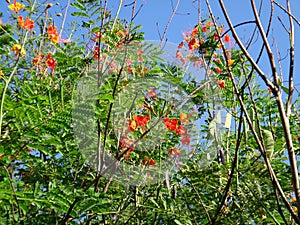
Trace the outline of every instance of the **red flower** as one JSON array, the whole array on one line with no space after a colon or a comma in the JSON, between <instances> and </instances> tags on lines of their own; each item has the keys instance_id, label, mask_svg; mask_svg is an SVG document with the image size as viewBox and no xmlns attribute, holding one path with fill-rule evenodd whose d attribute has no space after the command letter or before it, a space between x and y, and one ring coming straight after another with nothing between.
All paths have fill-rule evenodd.
<instances>
[{"instance_id":1,"label":"red flower","mask_svg":"<svg viewBox=\"0 0 300 225\"><path fill-rule=\"evenodd\" d=\"M188 42L188 46L190 50L195 50L199 48L200 46L199 39L198 38L194 38L192 39Z\"/></svg>"},{"instance_id":2,"label":"red flower","mask_svg":"<svg viewBox=\"0 0 300 225\"><path fill-rule=\"evenodd\" d=\"M190 143L190 136L188 135L185 136L184 134L181 138L181 141L183 145L189 145Z\"/></svg>"},{"instance_id":3,"label":"red flower","mask_svg":"<svg viewBox=\"0 0 300 225\"><path fill-rule=\"evenodd\" d=\"M166 118L164 121L164 123L167 129L169 130L176 131L177 127L177 123L179 122L175 119Z\"/></svg>"},{"instance_id":4,"label":"red flower","mask_svg":"<svg viewBox=\"0 0 300 225\"><path fill-rule=\"evenodd\" d=\"M98 59L99 55L99 47L97 46L94 51L94 56L92 56L96 59Z\"/></svg>"},{"instance_id":5,"label":"red flower","mask_svg":"<svg viewBox=\"0 0 300 225\"><path fill-rule=\"evenodd\" d=\"M216 33L214 33L214 40L219 40L219 35Z\"/></svg>"},{"instance_id":6,"label":"red flower","mask_svg":"<svg viewBox=\"0 0 300 225\"><path fill-rule=\"evenodd\" d=\"M27 15L25 20L26 21L24 21L22 16L20 16L17 18L19 26L24 29L30 30L34 28L34 21L29 19Z\"/></svg>"},{"instance_id":7,"label":"red flower","mask_svg":"<svg viewBox=\"0 0 300 225\"><path fill-rule=\"evenodd\" d=\"M217 67L215 68L217 73L220 74L223 72L222 70Z\"/></svg>"},{"instance_id":8,"label":"red flower","mask_svg":"<svg viewBox=\"0 0 300 225\"><path fill-rule=\"evenodd\" d=\"M155 167L156 165L155 161L151 158L152 159L144 158L142 162L142 165L148 166L152 166Z\"/></svg>"},{"instance_id":9,"label":"red flower","mask_svg":"<svg viewBox=\"0 0 300 225\"><path fill-rule=\"evenodd\" d=\"M224 42L229 43L230 43L230 37L227 33L224 38Z\"/></svg>"},{"instance_id":10,"label":"red flower","mask_svg":"<svg viewBox=\"0 0 300 225\"><path fill-rule=\"evenodd\" d=\"M207 32L207 27L205 26L203 27L202 28L202 32Z\"/></svg>"},{"instance_id":11,"label":"red flower","mask_svg":"<svg viewBox=\"0 0 300 225\"><path fill-rule=\"evenodd\" d=\"M217 82L220 88L225 88L226 85L224 80L218 80Z\"/></svg>"},{"instance_id":12,"label":"red flower","mask_svg":"<svg viewBox=\"0 0 300 225\"><path fill-rule=\"evenodd\" d=\"M197 36L199 32L198 28L198 24L192 31L191 36L193 37Z\"/></svg>"},{"instance_id":13,"label":"red flower","mask_svg":"<svg viewBox=\"0 0 300 225\"><path fill-rule=\"evenodd\" d=\"M144 116L140 116L134 115L133 118L136 123L137 126L141 126L141 127L144 132L145 128L145 127L148 123L150 119L149 115Z\"/></svg>"},{"instance_id":14,"label":"red flower","mask_svg":"<svg viewBox=\"0 0 300 225\"><path fill-rule=\"evenodd\" d=\"M183 125L179 125L178 127L177 125L176 132L177 135L182 135L186 134L187 130Z\"/></svg>"},{"instance_id":15,"label":"red flower","mask_svg":"<svg viewBox=\"0 0 300 225\"><path fill-rule=\"evenodd\" d=\"M54 69L56 65L56 60L52 58L52 55L50 54L48 54L47 58L45 62L45 63L49 69L50 68L51 70L55 70Z\"/></svg>"}]
</instances>

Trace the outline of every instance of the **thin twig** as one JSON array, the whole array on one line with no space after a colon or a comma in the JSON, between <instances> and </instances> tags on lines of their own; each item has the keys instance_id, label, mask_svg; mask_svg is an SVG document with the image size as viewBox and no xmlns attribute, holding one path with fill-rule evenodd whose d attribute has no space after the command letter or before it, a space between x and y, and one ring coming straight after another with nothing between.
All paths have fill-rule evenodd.
<instances>
[{"instance_id":1,"label":"thin twig","mask_svg":"<svg viewBox=\"0 0 300 225\"><path fill-rule=\"evenodd\" d=\"M288 98L286 104L286 116L289 117L291 112L292 101L294 89L294 84L293 80L294 74L294 26L292 18L290 15L291 15L290 1L288 0L287 1L287 7L289 14L289 18L290 28L289 32L290 44L290 56L289 75L289 89ZM300 217L300 214L299 215Z\"/></svg>"},{"instance_id":2,"label":"thin twig","mask_svg":"<svg viewBox=\"0 0 300 225\"><path fill-rule=\"evenodd\" d=\"M300 27L300 22L291 12L287 10L276 1L275 0L271 0L271 2L272 2L278 6L280 8L286 13L290 16L288 17L291 17Z\"/></svg>"},{"instance_id":3,"label":"thin twig","mask_svg":"<svg viewBox=\"0 0 300 225\"><path fill-rule=\"evenodd\" d=\"M59 36L60 39L62 36L62 34L64 27L68 12L68 11L70 4L70 0L68 0L65 10L64 15L62 22L60 31Z\"/></svg>"},{"instance_id":4,"label":"thin twig","mask_svg":"<svg viewBox=\"0 0 300 225\"><path fill-rule=\"evenodd\" d=\"M169 19L165 28L161 39L160 40L160 46L161 46L164 40L168 29L173 18L176 13L177 10L180 2L180 0L177 0L177 2L175 6L172 11L172 13Z\"/></svg>"}]
</instances>

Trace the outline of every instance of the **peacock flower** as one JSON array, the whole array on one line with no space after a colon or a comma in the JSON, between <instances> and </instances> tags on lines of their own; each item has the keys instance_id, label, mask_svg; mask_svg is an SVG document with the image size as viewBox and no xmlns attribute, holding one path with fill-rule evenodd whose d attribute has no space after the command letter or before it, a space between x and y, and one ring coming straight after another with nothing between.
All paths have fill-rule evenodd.
<instances>
[{"instance_id":1,"label":"peacock flower","mask_svg":"<svg viewBox=\"0 0 300 225\"><path fill-rule=\"evenodd\" d=\"M59 36L57 32L57 28L55 26L51 25L50 24L47 30L47 33L52 43L56 43L55 44L59 42Z\"/></svg>"},{"instance_id":2,"label":"peacock flower","mask_svg":"<svg viewBox=\"0 0 300 225\"><path fill-rule=\"evenodd\" d=\"M53 59L51 54L48 54L47 58L45 62L46 66L52 70L54 70L55 67L57 63L55 59Z\"/></svg>"},{"instance_id":3,"label":"peacock flower","mask_svg":"<svg viewBox=\"0 0 300 225\"><path fill-rule=\"evenodd\" d=\"M217 82L220 88L225 88L226 85L224 80L218 80Z\"/></svg>"},{"instance_id":4,"label":"peacock flower","mask_svg":"<svg viewBox=\"0 0 300 225\"><path fill-rule=\"evenodd\" d=\"M25 20L26 21L24 21L22 16L20 16L17 18L19 26L24 29L30 30L34 28L34 21L29 19L27 15Z\"/></svg>"},{"instance_id":5,"label":"peacock flower","mask_svg":"<svg viewBox=\"0 0 300 225\"><path fill-rule=\"evenodd\" d=\"M12 47L12 51L14 52L16 57L19 55L21 56L19 57L24 57L26 53L26 50L19 44L14 44Z\"/></svg>"},{"instance_id":6,"label":"peacock flower","mask_svg":"<svg viewBox=\"0 0 300 225\"><path fill-rule=\"evenodd\" d=\"M25 5L18 2L14 2L14 3L9 5L8 8L13 11L17 13L22 10L25 6Z\"/></svg>"}]
</instances>

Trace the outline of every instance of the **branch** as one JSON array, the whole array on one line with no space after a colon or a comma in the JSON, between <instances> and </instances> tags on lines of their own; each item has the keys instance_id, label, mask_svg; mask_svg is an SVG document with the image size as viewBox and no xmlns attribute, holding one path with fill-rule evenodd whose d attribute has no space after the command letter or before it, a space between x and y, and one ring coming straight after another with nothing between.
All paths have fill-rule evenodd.
<instances>
[{"instance_id":1,"label":"branch","mask_svg":"<svg viewBox=\"0 0 300 225\"><path fill-rule=\"evenodd\" d=\"M291 12L287 10L277 2L275 0L271 0L271 2L272 2L278 6L280 8L286 13L288 14L290 18L292 18L300 27L300 21L292 14L291 13Z\"/></svg>"},{"instance_id":2,"label":"branch","mask_svg":"<svg viewBox=\"0 0 300 225\"><path fill-rule=\"evenodd\" d=\"M268 79L264 73L257 64L251 56L241 41L235 30L235 29L230 19L226 9L222 0L219 0L219 3L222 9L222 11L230 28L234 38L238 45L241 50L246 57L257 72L267 85L272 89L274 89L275 88L272 82L269 80Z\"/></svg>"},{"instance_id":3,"label":"branch","mask_svg":"<svg viewBox=\"0 0 300 225\"><path fill-rule=\"evenodd\" d=\"M287 1L287 6L289 14L290 32L289 30L290 46L290 56L289 75L289 88L288 99L286 103L286 115L288 118L291 112L292 101L294 89L294 84L293 80L294 72L294 26L292 18L290 15L291 15L290 1L288 0Z\"/></svg>"},{"instance_id":4,"label":"branch","mask_svg":"<svg viewBox=\"0 0 300 225\"><path fill-rule=\"evenodd\" d=\"M175 15L179 5L180 1L181 0L177 0L176 6L173 8L172 13L169 19L165 28L162 36L160 42L160 46L161 46L165 38L167 31L172 20L174 16Z\"/></svg>"}]
</instances>

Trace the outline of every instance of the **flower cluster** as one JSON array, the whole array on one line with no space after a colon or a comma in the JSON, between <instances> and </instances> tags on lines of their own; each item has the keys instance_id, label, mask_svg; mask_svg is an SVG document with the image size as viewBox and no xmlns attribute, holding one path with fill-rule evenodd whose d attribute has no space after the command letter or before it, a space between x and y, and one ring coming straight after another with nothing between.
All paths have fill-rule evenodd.
<instances>
[{"instance_id":1,"label":"flower cluster","mask_svg":"<svg viewBox=\"0 0 300 225\"><path fill-rule=\"evenodd\" d=\"M55 44L59 42L59 34L57 32L57 28L55 26L51 25L50 24L47 30L47 33L49 37L51 42Z\"/></svg>"},{"instance_id":2,"label":"flower cluster","mask_svg":"<svg viewBox=\"0 0 300 225\"><path fill-rule=\"evenodd\" d=\"M38 68L43 72L45 73L46 71L46 69L43 64L43 60L45 57L45 59L44 63L48 69L52 70L52 77L54 74L54 70L57 63L55 59L53 58L52 54L49 53L46 58L44 54L40 54L34 57L32 61L32 65Z\"/></svg>"},{"instance_id":3,"label":"flower cluster","mask_svg":"<svg viewBox=\"0 0 300 225\"><path fill-rule=\"evenodd\" d=\"M25 20L26 21L24 21L22 16L20 16L17 18L19 26L23 29L30 30L32 30L34 27L34 21L28 18L28 17L27 15Z\"/></svg>"},{"instance_id":4,"label":"flower cluster","mask_svg":"<svg viewBox=\"0 0 300 225\"><path fill-rule=\"evenodd\" d=\"M129 124L128 129L130 131L137 131L138 127L141 127L142 131L146 131L146 126L148 123L150 119L150 116L148 115L144 116L140 115L134 115L133 118L133 120L129 120Z\"/></svg>"},{"instance_id":5,"label":"flower cluster","mask_svg":"<svg viewBox=\"0 0 300 225\"><path fill-rule=\"evenodd\" d=\"M230 36L224 33L224 30L222 26L215 28L214 24L210 20L204 24L198 25L193 28L190 32L184 32L183 37L184 35L183 41L178 45L178 49L176 53L176 58L184 64L189 60L193 59L194 66L204 65L202 60L206 59L210 60L212 58L214 67L211 68L211 73L217 76L217 84L221 89L226 87L224 79L219 79L225 74L224 72L228 71L228 67L231 67L235 61L235 60L231 58L231 51L227 49L226 50L224 55L220 40L227 45L223 47L231 46L232 42ZM183 54L182 50L185 45L187 49L187 54L185 58ZM211 51L217 52L218 50L223 52L219 54L216 53L212 54ZM224 60L226 57L227 61Z\"/></svg>"},{"instance_id":6,"label":"flower cluster","mask_svg":"<svg viewBox=\"0 0 300 225\"><path fill-rule=\"evenodd\" d=\"M190 137L191 136L187 135L187 130L185 126L181 125L179 125L179 121L177 119L173 119L167 118L164 120L165 128L166 126L167 130L173 131L177 134L175 135L181 135L181 141L183 145L189 145L190 143Z\"/></svg>"}]
</instances>

